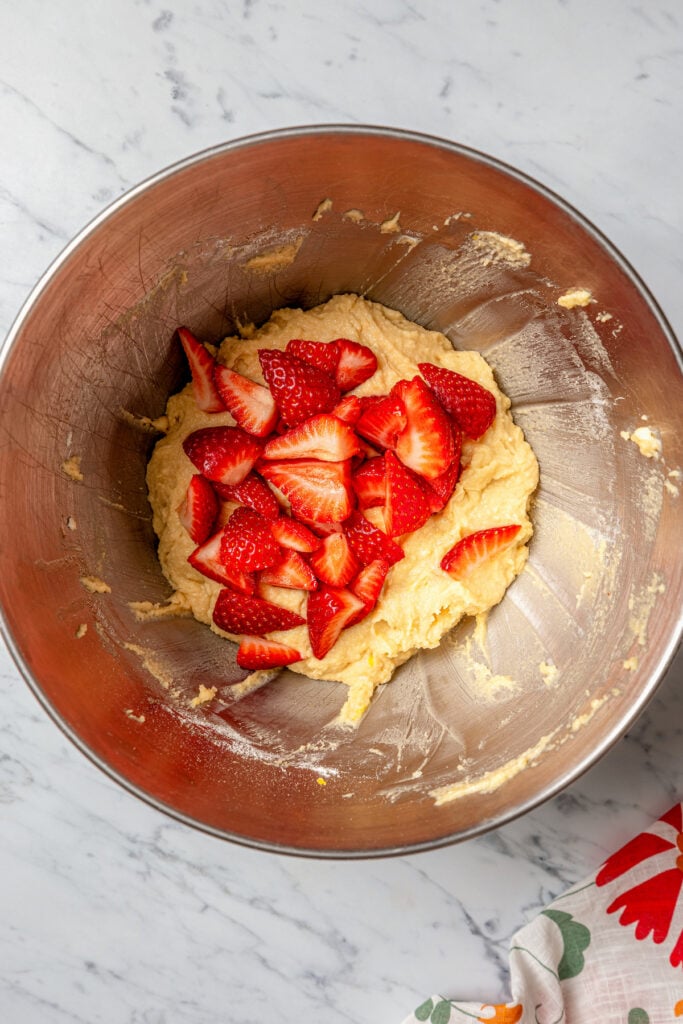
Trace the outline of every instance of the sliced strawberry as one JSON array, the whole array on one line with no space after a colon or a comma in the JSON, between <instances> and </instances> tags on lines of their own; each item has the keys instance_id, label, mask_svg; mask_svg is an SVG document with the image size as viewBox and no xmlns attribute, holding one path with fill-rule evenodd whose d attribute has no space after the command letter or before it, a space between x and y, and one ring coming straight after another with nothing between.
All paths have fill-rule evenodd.
<instances>
[{"instance_id":1,"label":"sliced strawberry","mask_svg":"<svg viewBox=\"0 0 683 1024\"><path fill-rule=\"evenodd\" d=\"M309 596L307 612L309 634L313 655L319 659L324 658L336 642L343 629L349 624L364 607L362 600L345 588L336 588L323 586Z\"/></svg>"},{"instance_id":2,"label":"sliced strawberry","mask_svg":"<svg viewBox=\"0 0 683 1024\"><path fill-rule=\"evenodd\" d=\"M455 579L461 579L465 578L480 565L495 555L513 544L521 528L519 524L514 524L491 528L475 532L464 537L453 546L441 560L440 567Z\"/></svg>"},{"instance_id":3,"label":"sliced strawberry","mask_svg":"<svg viewBox=\"0 0 683 1024\"><path fill-rule=\"evenodd\" d=\"M386 534L372 525L360 512L353 512L345 526L345 531L350 547L363 566L379 558L384 559L390 566L404 557L403 549Z\"/></svg>"},{"instance_id":4,"label":"sliced strawberry","mask_svg":"<svg viewBox=\"0 0 683 1024\"><path fill-rule=\"evenodd\" d=\"M299 552L309 553L316 550L320 547L321 541L307 526L287 516L282 516L270 524L272 534L281 546Z\"/></svg>"},{"instance_id":5,"label":"sliced strawberry","mask_svg":"<svg viewBox=\"0 0 683 1024\"><path fill-rule=\"evenodd\" d=\"M237 485L246 477L261 453L261 443L238 427L224 426L199 428L183 440L183 450L201 474L210 480L233 486Z\"/></svg>"},{"instance_id":6,"label":"sliced strawberry","mask_svg":"<svg viewBox=\"0 0 683 1024\"><path fill-rule=\"evenodd\" d=\"M350 461L334 462L324 462L317 460L300 460L292 462L262 462L261 474L289 500L293 515L312 523L336 523L347 519L353 508L353 495L351 487Z\"/></svg>"},{"instance_id":7,"label":"sliced strawberry","mask_svg":"<svg viewBox=\"0 0 683 1024\"><path fill-rule=\"evenodd\" d=\"M376 506L384 505L386 499L385 466L384 458L368 458L352 475L352 485L358 500L358 507L363 510Z\"/></svg>"},{"instance_id":8,"label":"sliced strawberry","mask_svg":"<svg viewBox=\"0 0 683 1024\"><path fill-rule=\"evenodd\" d=\"M283 554L280 560L271 568L266 569L261 572L259 578L260 582L274 586L290 589L302 589L308 591L317 589L319 583L312 569L297 551L288 549Z\"/></svg>"},{"instance_id":9,"label":"sliced strawberry","mask_svg":"<svg viewBox=\"0 0 683 1024\"><path fill-rule=\"evenodd\" d=\"M432 513L441 511L448 502L453 493L460 474L460 459L463 435L462 431L452 421L451 428L453 436L455 453L451 464L445 472L439 476L428 481L424 481Z\"/></svg>"},{"instance_id":10,"label":"sliced strawberry","mask_svg":"<svg viewBox=\"0 0 683 1024\"><path fill-rule=\"evenodd\" d=\"M268 640L255 636L242 636L240 642L236 659L240 667L251 670L259 670L285 666L301 660L302 656L296 649L272 640Z\"/></svg>"},{"instance_id":11,"label":"sliced strawberry","mask_svg":"<svg viewBox=\"0 0 683 1024\"><path fill-rule=\"evenodd\" d=\"M352 425L356 423L362 412L363 408L360 398L355 395L345 395L332 411L332 414L338 418Z\"/></svg>"},{"instance_id":12,"label":"sliced strawberry","mask_svg":"<svg viewBox=\"0 0 683 1024\"><path fill-rule=\"evenodd\" d=\"M421 378L417 376L411 381L400 380L392 390L392 394L402 400L406 410L407 424L397 439L395 450L401 461L420 476L430 479L440 476L449 468L454 456L454 444L449 419L440 404Z\"/></svg>"},{"instance_id":13,"label":"sliced strawberry","mask_svg":"<svg viewBox=\"0 0 683 1024\"><path fill-rule=\"evenodd\" d=\"M245 572L251 572L272 567L281 559L281 549L272 534L269 521L250 508L241 505L231 515L224 529L221 547L221 559L230 568Z\"/></svg>"},{"instance_id":14,"label":"sliced strawberry","mask_svg":"<svg viewBox=\"0 0 683 1024\"><path fill-rule=\"evenodd\" d=\"M274 520L280 516L280 506L272 491L267 485L253 470L238 484L233 486L217 483L213 486L220 497L228 501L232 501L250 507L267 519Z\"/></svg>"},{"instance_id":15,"label":"sliced strawberry","mask_svg":"<svg viewBox=\"0 0 683 1024\"><path fill-rule=\"evenodd\" d=\"M286 351L314 367L323 371L334 379L340 356L337 341L325 342L314 341L299 339L291 339L286 346Z\"/></svg>"},{"instance_id":16,"label":"sliced strawberry","mask_svg":"<svg viewBox=\"0 0 683 1024\"><path fill-rule=\"evenodd\" d=\"M225 411L225 407L214 383L213 375L215 364L215 360L202 343L186 327L180 327L177 332L189 364L192 377L193 391L196 404L203 412L212 413Z\"/></svg>"},{"instance_id":17,"label":"sliced strawberry","mask_svg":"<svg viewBox=\"0 0 683 1024\"><path fill-rule=\"evenodd\" d=\"M348 391L358 386L373 375L377 368L377 358L370 348L345 338L339 338L336 342L339 354L339 359L336 371L336 383L342 392Z\"/></svg>"},{"instance_id":18,"label":"sliced strawberry","mask_svg":"<svg viewBox=\"0 0 683 1024\"><path fill-rule=\"evenodd\" d=\"M493 422L496 414L496 400L494 395L475 381L454 371L427 363L419 363L418 368L443 407L453 416L466 435L475 440L481 437Z\"/></svg>"},{"instance_id":19,"label":"sliced strawberry","mask_svg":"<svg viewBox=\"0 0 683 1024\"><path fill-rule=\"evenodd\" d=\"M407 423L406 409L400 397L392 393L365 407L355 426L357 432L373 444L385 449L395 449L398 437L406 427Z\"/></svg>"},{"instance_id":20,"label":"sliced strawberry","mask_svg":"<svg viewBox=\"0 0 683 1024\"><path fill-rule=\"evenodd\" d=\"M206 541L192 552L188 559L193 568L208 578L231 587L243 593L250 595L255 592L255 580L253 575L232 568L224 564L221 555L221 546L224 532L224 528L215 533Z\"/></svg>"},{"instance_id":21,"label":"sliced strawberry","mask_svg":"<svg viewBox=\"0 0 683 1024\"><path fill-rule=\"evenodd\" d=\"M382 559L376 559L362 569L350 586L351 591L362 600L364 606L362 614L354 620L353 624L363 618L375 607L390 567L389 563Z\"/></svg>"},{"instance_id":22,"label":"sliced strawberry","mask_svg":"<svg viewBox=\"0 0 683 1024\"><path fill-rule=\"evenodd\" d=\"M419 478L399 460L393 452L388 451L384 457L386 489L385 518L386 532L392 537L417 530L429 519L431 512L425 486Z\"/></svg>"},{"instance_id":23,"label":"sliced strawberry","mask_svg":"<svg viewBox=\"0 0 683 1024\"><path fill-rule=\"evenodd\" d=\"M219 592L213 611L213 621L221 630L238 635L245 634L259 636L273 631L288 630L303 624L307 621L295 612L257 597L238 593L226 587Z\"/></svg>"},{"instance_id":24,"label":"sliced strawberry","mask_svg":"<svg viewBox=\"0 0 683 1024\"><path fill-rule=\"evenodd\" d=\"M207 479L200 475L194 474L191 479L184 498L176 510L182 524L195 544L201 544L209 537L218 513L218 502L215 492Z\"/></svg>"},{"instance_id":25,"label":"sliced strawberry","mask_svg":"<svg viewBox=\"0 0 683 1024\"><path fill-rule=\"evenodd\" d=\"M214 370L214 382L225 407L229 410L238 425L249 434L259 437L265 437L274 429L278 416L278 411L271 393L267 388L220 364L216 363Z\"/></svg>"},{"instance_id":26,"label":"sliced strawberry","mask_svg":"<svg viewBox=\"0 0 683 1024\"><path fill-rule=\"evenodd\" d=\"M314 459L331 462L340 462L361 452L360 446L352 427L332 414L318 414L293 428L281 436L274 438L266 444L263 453L264 459Z\"/></svg>"},{"instance_id":27,"label":"sliced strawberry","mask_svg":"<svg viewBox=\"0 0 683 1024\"><path fill-rule=\"evenodd\" d=\"M320 548L310 556L309 563L315 575L322 583L337 587L344 587L356 576L361 567L359 561L353 553L346 537L343 533L333 532L324 539Z\"/></svg>"},{"instance_id":28,"label":"sliced strawberry","mask_svg":"<svg viewBox=\"0 0 683 1024\"><path fill-rule=\"evenodd\" d=\"M339 401L340 395L338 387L329 375L289 353L276 350L261 349L258 353L264 377L274 399L283 422L288 426L294 426L321 412L330 412Z\"/></svg>"}]
</instances>

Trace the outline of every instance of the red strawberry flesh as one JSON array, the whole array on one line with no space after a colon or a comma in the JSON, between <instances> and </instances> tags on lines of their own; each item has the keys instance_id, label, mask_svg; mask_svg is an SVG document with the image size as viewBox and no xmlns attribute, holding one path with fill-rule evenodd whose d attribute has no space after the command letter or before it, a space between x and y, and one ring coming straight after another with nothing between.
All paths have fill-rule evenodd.
<instances>
[{"instance_id":1,"label":"red strawberry flesh","mask_svg":"<svg viewBox=\"0 0 683 1024\"><path fill-rule=\"evenodd\" d=\"M250 434L259 437L265 437L274 429L279 414L274 400L267 388L220 364L216 364L214 371L214 381L218 392L225 406L233 416L238 426Z\"/></svg>"},{"instance_id":2,"label":"red strawberry flesh","mask_svg":"<svg viewBox=\"0 0 683 1024\"><path fill-rule=\"evenodd\" d=\"M184 498L177 510L180 521L196 545L202 544L209 536L218 514L218 502L214 491L209 481L201 475L195 474L191 478Z\"/></svg>"},{"instance_id":3,"label":"red strawberry flesh","mask_svg":"<svg viewBox=\"0 0 683 1024\"><path fill-rule=\"evenodd\" d=\"M240 483L247 475L261 454L262 446L258 440L243 431L239 427L223 426L199 428L183 440L183 449L188 457L203 476L210 480L234 486Z\"/></svg>"},{"instance_id":4,"label":"red strawberry flesh","mask_svg":"<svg viewBox=\"0 0 683 1024\"><path fill-rule=\"evenodd\" d=\"M300 552L306 553L314 551L320 547L321 541L308 527L291 517L283 516L271 523L271 532L281 546Z\"/></svg>"},{"instance_id":5,"label":"red strawberry flesh","mask_svg":"<svg viewBox=\"0 0 683 1024\"><path fill-rule=\"evenodd\" d=\"M454 371L428 363L419 363L418 367L427 383L442 405L455 419L467 436L475 440L481 437L493 422L496 414L496 400L492 393L473 380Z\"/></svg>"},{"instance_id":6,"label":"red strawberry flesh","mask_svg":"<svg viewBox=\"0 0 683 1024\"><path fill-rule=\"evenodd\" d=\"M286 352L321 370L334 379L340 356L337 341L323 342L301 339L291 339L286 346Z\"/></svg>"},{"instance_id":7,"label":"red strawberry flesh","mask_svg":"<svg viewBox=\"0 0 683 1024\"><path fill-rule=\"evenodd\" d=\"M221 547L224 532L224 528L215 533L193 551L188 558L188 562L197 571L208 578L246 594L253 594L255 590L255 580L253 575L231 568L224 563L221 554Z\"/></svg>"},{"instance_id":8,"label":"red strawberry flesh","mask_svg":"<svg viewBox=\"0 0 683 1024\"><path fill-rule=\"evenodd\" d=\"M307 612L309 636L314 657L321 659L325 657L337 641L342 631L364 608L362 600L345 588L336 588L324 586L309 596Z\"/></svg>"},{"instance_id":9,"label":"red strawberry flesh","mask_svg":"<svg viewBox=\"0 0 683 1024\"><path fill-rule=\"evenodd\" d=\"M336 382L340 390L344 392L359 386L372 376L377 369L377 358L370 348L352 340L341 338L336 340L336 344L339 354L339 359L336 371Z\"/></svg>"},{"instance_id":10,"label":"red strawberry flesh","mask_svg":"<svg viewBox=\"0 0 683 1024\"><path fill-rule=\"evenodd\" d=\"M416 376L412 381L399 381L391 391L402 400L406 408L407 424L398 437L395 449L398 456L404 464L421 476L430 479L442 475L450 466L454 457L454 445L451 427L446 413L422 379Z\"/></svg>"},{"instance_id":11,"label":"red strawberry flesh","mask_svg":"<svg viewBox=\"0 0 683 1024\"><path fill-rule=\"evenodd\" d=\"M292 514L308 522L331 523L341 522L349 516L353 508L353 496L351 486L350 461L336 462L324 462L317 460L299 460L290 462L283 461L263 462L260 466L261 474L288 499L291 506Z\"/></svg>"},{"instance_id":12,"label":"red strawberry flesh","mask_svg":"<svg viewBox=\"0 0 683 1024\"><path fill-rule=\"evenodd\" d=\"M414 473L402 464L393 452L388 451L384 458L386 470L385 477L386 502L385 507L385 523L387 532L391 537L415 531L424 525L432 513L426 493L426 487Z\"/></svg>"},{"instance_id":13,"label":"red strawberry flesh","mask_svg":"<svg viewBox=\"0 0 683 1024\"><path fill-rule=\"evenodd\" d=\"M320 548L309 557L310 566L316 576L322 583L337 587L344 587L356 576L361 567L358 560L352 551L345 534L336 532L328 535L324 540Z\"/></svg>"},{"instance_id":14,"label":"red strawberry flesh","mask_svg":"<svg viewBox=\"0 0 683 1024\"><path fill-rule=\"evenodd\" d=\"M286 666L301 660L301 655L298 650L273 640L267 640L257 636L244 636L241 637L236 659L239 666L252 671Z\"/></svg>"},{"instance_id":15,"label":"red strawberry flesh","mask_svg":"<svg viewBox=\"0 0 683 1024\"><path fill-rule=\"evenodd\" d=\"M311 567L296 550L286 550L278 562L272 568L264 569L258 577L261 583L288 589L302 589L308 591L317 589L318 581Z\"/></svg>"},{"instance_id":16,"label":"red strawberry flesh","mask_svg":"<svg viewBox=\"0 0 683 1024\"><path fill-rule=\"evenodd\" d=\"M317 413L331 411L340 399L339 388L329 375L289 353L276 350L261 349L258 353L264 377L274 399L284 424L291 427L303 422Z\"/></svg>"},{"instance_id":17,"label":"red strawberry flesh","mask_svg":"<svg viewBox=\"0 0 683 1024\"><path fill-rule=\"evenodd\" d=\"M440 564L441 568L457 580L463 579L470 575L475 569L498 553L511 546L514 542L521 528L519 524L512 524L477 531L462 538L444 555Z\"/></svg>"},{"instance_id":18,"label":"red strawberry flesh","mask_svg":"<svg viewBox=\"0 0 683 1024\"><path fill-rule=\"evenodd\" d=\"M272 567L281 559L281 550L271 531L269 521L250 508L240 506L231 515L224 529L221 547L221 560L231 568L244 572L251 572Z\"/></svg>"},{"instance_id":19,"label":"red strawberry flesh","mask_svg":"<svg viewBox=\"0 0 683 1024\"><path fill-rule=\"evenodd\" d=\"M213 621L220 629L232 634L246 634L258 636L275 631L288 630L304 624L306 620L295 612L257 597L238 593L225 587L219 593L213 610Z\"/></svg>"},{"instance_id":20,"label":"red strawberry flesh","mask_svg":"<svg viewBox=\"0 0 683 1024\"><path fill-rule=\"evenodd\" d=\"M287 459L315 459L323 461L336 462L342 461L360 453L360 446L354 432L353 427L331 414L317 414L280 436L273 439L266 444L263 453L263 458L272 460Z\"/></svg>"},{"instance_id":21,"label":"red strawberry flesh","mask_svg":"<svg viewBox=\"0 0 683 1024\"><path fill-rule=\"evenodd\" d=\"M356 424L356 431L373 444L385 448L393 449L396 445L398 437L407 425L407 419L406 410L403 402L399 396L392 394L381 398L376 402L366 405Z\"/></svg>"},{"instance_id":22,"label":"red strawberry flesh","mask_svg":"<svg viewBox=\"0 0 683 1024\"><path fill-rule=\"evenodd\" d=\"M177 332L189 364L192 377L193 392L196 404L203 412L212 413L225 411L225 406L215 386L213 376L215 364L214 358L188 328L180 327Z\"/></svg>"},{"instance_id":23,"label":"red strawberry flesh","mask_svg":"<svg viewBox=\"0 0 683 1024\"><path fill-rule=\"evenodd\" d=\"M392 565L404 557L403 549L391 538L386 534L372 525L360 512L353 512L344 528L350 547L360 562L365 565L379 558L383 559Z\"/></svg>"},{"instance_id":24,"label":"red strawberry flesh","mask_svg":"<svg viewBox=\"0 0 683 1024\"><path fill-rule=\"evenodd\" d=\"M266 518L274 521L280 516L280 507L278 502L270 488L253 470L246 476L242 482L234 486L217 483L213 484L217 494L223 499L248 506Z\"/></svg>"}]
</instances>

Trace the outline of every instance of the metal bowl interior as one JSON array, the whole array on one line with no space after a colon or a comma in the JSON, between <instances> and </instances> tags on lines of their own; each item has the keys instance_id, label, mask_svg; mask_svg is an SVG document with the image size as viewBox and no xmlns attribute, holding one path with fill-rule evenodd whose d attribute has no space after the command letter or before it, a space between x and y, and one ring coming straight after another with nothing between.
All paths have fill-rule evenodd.
<instances>
[{"instance_id":1,"label":"metal bowl interior","mask_svg":"<svg viewBox=\"0 0 683 1024\"><path fill-rule=\"evenodd\" d=\"M68 735L109 774L154 805L210 832L264 848L322 855L360 856L427 848L472 835L509 820L568 784L622 734L650 696L675 649L681 626L681 517L674 472L683 460L683 389L676 343L647 291L609 243L563 202L507 167L451 144L395 131L330 127L277 133L231 143L170 169L120 199L73 242L33 292L5 344L0 394L0 527L3 545L0 597L7 640L32 689ZM157 562L144 475L154 436L135 425L134 416L158 417L185 374L173 330L183 322L205 340L218 340L286 305L313 306L342 291L360 293L485 354L513 403L513 414L538 455L541 471L529 565L489 617L486 644L478 644L471 621L462 623L438 650L415 656L378 695L356 733L330 726L345 697L341 684L307 681L288 672L238 701L230 684L242 677L231 646L191 619L137 623L128 602L165 600L170 591ZM488 230L521 241L533 258L523 267L476 244ZM648 423L661 438L663 457L649 460L623 435ZM584 309L562 309L556 298L574 285L589 289L596 301ZM189 704L200 684L219 687L218 700L195 708ZM111 592L90 593L79 580L86 575L106 580ZM71 479L61 466L79 455L82 481ZM457 797L440 803L437 793L455 782Z\"/></svg>"}]
</instances>

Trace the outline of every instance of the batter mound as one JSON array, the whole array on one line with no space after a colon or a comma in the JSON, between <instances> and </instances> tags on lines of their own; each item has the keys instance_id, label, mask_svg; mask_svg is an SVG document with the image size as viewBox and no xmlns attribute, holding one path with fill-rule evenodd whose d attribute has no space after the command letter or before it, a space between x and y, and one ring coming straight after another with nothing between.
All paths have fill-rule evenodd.
<instances>
[{"instance_id":1,"label":"batter mound","mask_svg":"<svg viewBox=\"0 0 683 1024\"><path fill-rule=\"evenodd\" d=\"M399 539L406 556L389 570L376 607L357 624L343 630L331 650L321 659L313 657L306 625L267 635L300 651L302 659L288 667L311 678L338 681L350 688L340 719L357 723L368 706L375 687L390 680L394 670L421 648L432 648L464 616L478 615L496 605L526 562L532 527L528 514L530 499L538 483L538 466L534 454L509 413L510 400L498 389L491 369L479 353L455 350L444 335L416 326L398 312L348 293L308 311L279 309L263 327L249 336L225 338L217 354L218 362L259 383L265 383L257 351L262 348L283 350L290 339L314 339L325 343L343 337L369 347L377 357L377 371L351 393L360 396L388 393L399 380L409 381L419 374L418 363L428 362L463 375L479 383L496 397L496 417L479 440L464 439L461 458L463 469L452 496L442 511L432 515L420 528ZM168 400L168 433L157 443L149 464L147 479L161 566L170 583L196 618L220 634L237 640L217 627L211 616L222 585L197 572L187 560L196 546L177 514L196 469L183 450L183 440L202 427L235 424L230 412L203 413L196 404L190 384ZM509 524L520 525L514 543L486 558L463 579L457 579L439 566L443 558L462 537ZM306 616L307 592L263 585L261 597Z\"/></svg>"}]
</instances>

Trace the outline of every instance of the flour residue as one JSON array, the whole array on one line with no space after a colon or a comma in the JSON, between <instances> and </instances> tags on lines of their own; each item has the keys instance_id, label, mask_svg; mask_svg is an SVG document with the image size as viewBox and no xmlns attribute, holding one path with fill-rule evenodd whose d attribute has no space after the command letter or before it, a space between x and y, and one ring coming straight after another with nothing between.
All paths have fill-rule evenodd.
<instances>
[{"instance_id":1,"label":"flour residue","mask_svg":"<svg viewBox=\"0 0 683 1024\"><path fill-rule=\"evenodd\" d=\"M589 305L593 299L592 294L588 289L582 288L575 288L567 291L560 296L557 300L557 304L562 307L569 310L578 307L584 307Z\"/></svg>"},{"instance_id":2,"label":"flour residue","mask_svg":"<svg viewBox=\"0 0 683 1024\"><path fill-rule=\"evenodd\" d=\"M80 576L80 582L87 591L93 594L105 594L111 592L111 587L107 582L96 576Z\"/></svg>"},{"instance_id":3,"label":"flour residue","mask_svg":"<svg viewBox=\"0 0 683 1024\"><path fill-rule=\"evenodd\" d=\"M61 466L62 472L70 479L75 482L84 482L84 477L81 468L81 461L82 457L79 455L72 455L63 462Z\"/></svg>"},{"instance_id":4,"label":"flour residue","mask_svg":"<svg viewBox=\"0 0 683 1024\"><path fill-rule=\"evenodd\" d=\"M526 249L523 243L510 237L491 231L479 231L473 233L470 237L472 245L481 253L481 266L488 267L501 262L512 267L527 267L531 261L531 255Z\"/></svg>"},{"instance_id":5,"label":"flour residue","mask_svg":"<svg viewBox=\"0 0 683 1024\"><path fill-rule=\"evenodd\" d=\"M293 263L296 258L304 240L304 236L300 235L293 242L281 245L258 253L246 260L245 267L249 270L261 274L273 274L285 269Z\"/></svg>"},{"instance_id":6,"label":"flour residue","mask_svg":"<svg viewBox=\"0 0 683 1024\"><path fill-rule=\"evenodd\" d=\"M318 205L312 217L313 221L320 221L326 213L327 213L333 208L333 201L328 197L322 200Z\"/></svg>"}]
</instances>

